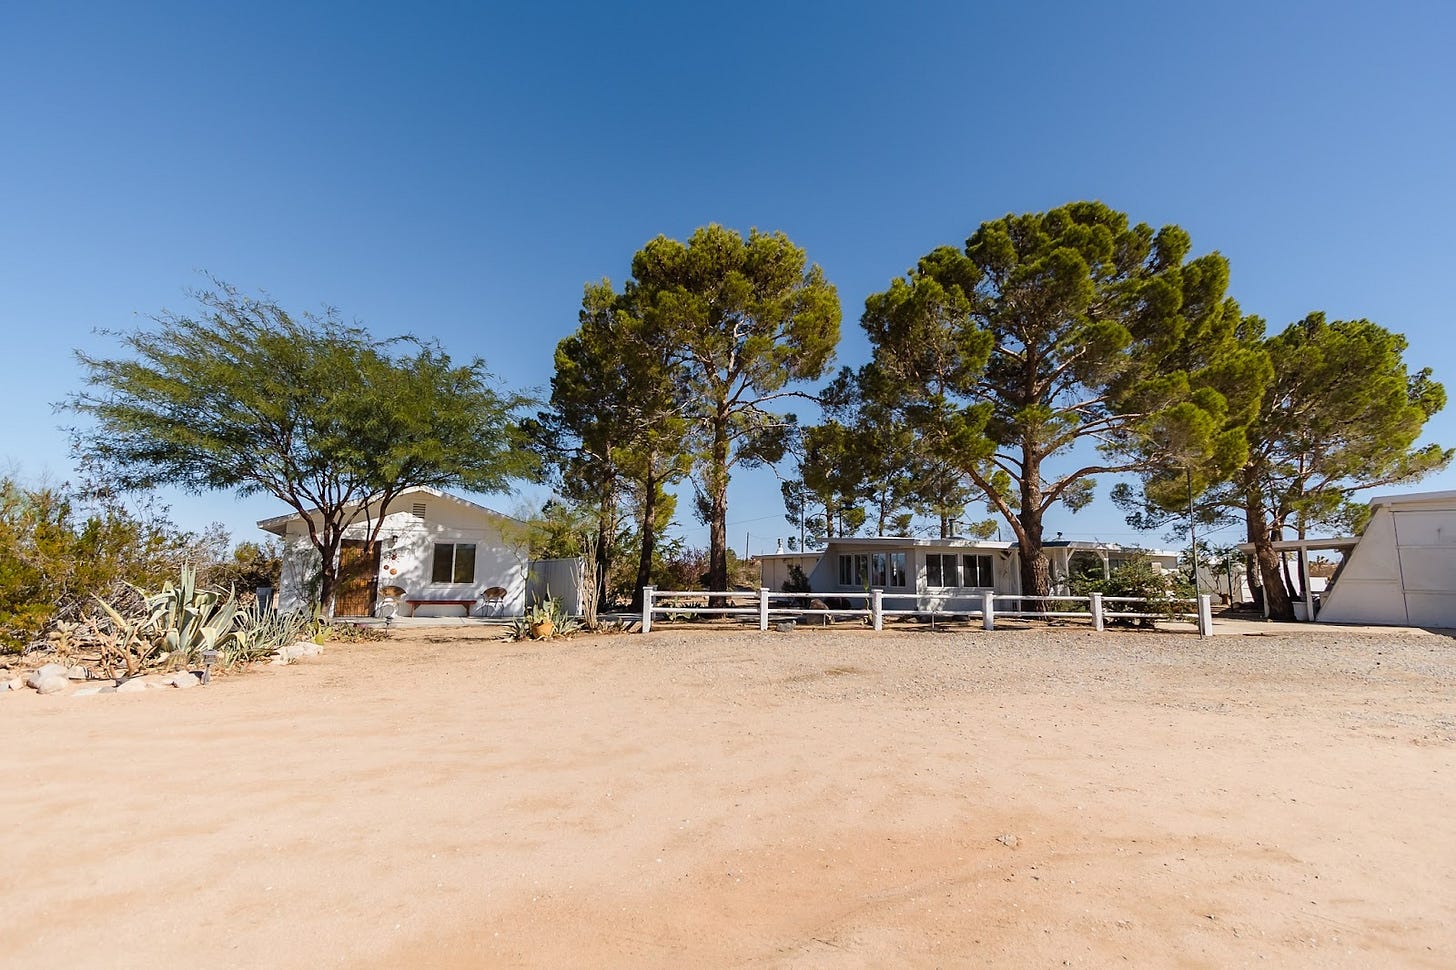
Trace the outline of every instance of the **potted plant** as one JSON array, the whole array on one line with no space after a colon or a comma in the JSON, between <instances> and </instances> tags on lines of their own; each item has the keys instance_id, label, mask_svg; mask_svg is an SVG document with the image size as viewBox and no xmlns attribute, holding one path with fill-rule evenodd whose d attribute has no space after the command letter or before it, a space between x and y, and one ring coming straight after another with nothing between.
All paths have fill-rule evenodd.
<instances>
[{"instance_id":1,"label":"potted plant","mask_svg":"<svg viewBox=\"0 0 1456 970\"><path fill-rule=\"evenodd\" d=\"M553 601L549 599L530 607L526 617L532 639L550 639L555 631Z\"/></svg>"}]
</instances>

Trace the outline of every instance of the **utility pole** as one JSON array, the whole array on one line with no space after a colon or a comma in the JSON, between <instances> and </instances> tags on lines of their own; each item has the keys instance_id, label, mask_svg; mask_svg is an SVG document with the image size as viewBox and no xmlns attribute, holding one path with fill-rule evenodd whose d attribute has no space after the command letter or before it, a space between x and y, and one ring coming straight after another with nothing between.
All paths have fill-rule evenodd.
<instances>
[{"instance_id":1,"label":"utility pole","mask_svg":"<svg viewBox=\"0 0 1456 970\"><path fill-rule=\"evenodd\" d=\"M1194 500L1190 466L1185 466L1185 472L1187 485L1188 509L1193 575L1193 583L1196 595L1200 594L1199 579L1199 560L1194 509Z\"/></svg>"}]
</instances>

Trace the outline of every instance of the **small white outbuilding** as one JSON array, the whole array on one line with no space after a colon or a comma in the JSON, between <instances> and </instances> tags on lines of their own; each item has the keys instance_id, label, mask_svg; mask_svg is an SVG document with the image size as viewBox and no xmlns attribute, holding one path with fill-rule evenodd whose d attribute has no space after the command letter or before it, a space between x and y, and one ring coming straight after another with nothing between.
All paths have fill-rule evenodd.
<instances>
[{"instance_id":1,"label":"small white outbuilding","mask_svg":"<svg viewBox=\"0 0 1456 970\"><path fill-rule=\"evenodd\" d=\"M335 615L342 617L381 616L381 606L397 611L399 616L521 616L526 604L529 564L519 521L480 505L430 487L405 489L386 509L371 504L345 532L339 560L339 579ZM282 538L285 551L278 607L284 611L307 608L312 601L308 583L317 573L318 555L308 538L307 525L302 516L295 513L259 521L260 528ZM366 544L369 528L381 515L385 518L376 543Z\"/></svg>"},{"instance_id":2,"label":"small white outbuilding","mask_svg":"<svg viewBox=\"0 0 1456 970\"><path fill-rule=\"evenodd\" d=\"M1372 518L1322 596L1316 620L1324 622L1456 628L1456 490L1375 497L1371 502Z\"/></svg>"}]
</instances>

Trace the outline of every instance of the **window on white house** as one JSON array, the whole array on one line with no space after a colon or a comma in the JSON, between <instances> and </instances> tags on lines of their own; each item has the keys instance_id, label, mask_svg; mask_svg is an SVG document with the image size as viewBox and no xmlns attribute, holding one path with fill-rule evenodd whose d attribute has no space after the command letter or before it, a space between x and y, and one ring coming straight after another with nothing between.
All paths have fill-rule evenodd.
<instances>
[{"instance_id":1,"label":"window on white house","mask_svg":"<svg viewBox=\"0 0 1456 970\"><path fill-rule=\"evenodd\" d=\"M885 553L873 553L870 558L870 586L883 588L886 584L887 572L887 558Z\"/></svg>"},{"instance_id":2,"label":"window on white house","mask_svg":"<svg viewBox=\"0 0 1456 970\"><path fill-rule=\"evenodd\" d=\"M967 555L962 556L962 585L966 587L995 588L992 557L985 555Z\"/></svg>"},{"instance_id":3,"label":"window on white house","mask_svg":"<svg viewBox=\"0 0 1456 970\"><path fill-rule=\"evenodd\" d=\"M889 558L889 586L901 588L906 587L907 559L907 554L903 552L892 552Z\"/></svg>"},{"instance_id":4,"label":"window on white house","mask_svg":"<svg viewBox=\"0 0 1456 970\"><path fill-rule=\"evenodd\" d=\"M838 557L839 586L863 589L866 585L879 588L893 587L904 588L907 584L907 554L903 552L865 554L843 554Z\"/></svg>"},{"instance_id":5,"label":"window on white house","mask_svg":"<svg viewBox=\"0 0 1456 970\"><path fill-rule=\"evenodd\" d=\"M926 559L927 575L927 586L940 588L955 587L959 585L958 569L958 557L954 554L932 554L927 555Z\"/></svg>"},{"instance_id":6,"label":"window on white house","mask_svg":"<svg viewBox=\"0 0 1456 970\"><path fill-rule=\"evenodd\" d=\"M474 583L475 575L476 545L472 543L435 543L433 555L432 582L441 583Z\"/></svg>"}]
</instances>

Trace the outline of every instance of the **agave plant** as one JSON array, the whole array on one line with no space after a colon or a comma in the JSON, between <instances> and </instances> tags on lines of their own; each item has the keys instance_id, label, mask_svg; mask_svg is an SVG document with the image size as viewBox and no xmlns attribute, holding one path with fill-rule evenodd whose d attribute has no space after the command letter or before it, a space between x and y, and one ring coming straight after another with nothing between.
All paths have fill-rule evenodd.
<instances>
[{"instance_id":1,"label":"agave plant","mask_svg":"<svg viewBox=\"0 0 1456 970\"><path fill-rule=\"evenodd\" d=\"M196 582L196 571L189 565L184 565L178 584L167 582L161 591L145 596L147 625L167 654L169 667L193 663L204 650L224 651L247 641L247 634L234 623L239 611L235 595L213 589L199 588Z\"/></svg>"},{"instance_id":2,"label":"agave plant","mask_svg":"<svg viewBox=\"0 0 1456 970\"><path fill-rule=\"evenodd\" d=\"M224 651L224 661L227 666L236 666L271 656L278 648L312 636L312 621L308 614L300 612L283 613L256 607L237 613L239 634Z\"/></svg>"}]
</instances>

